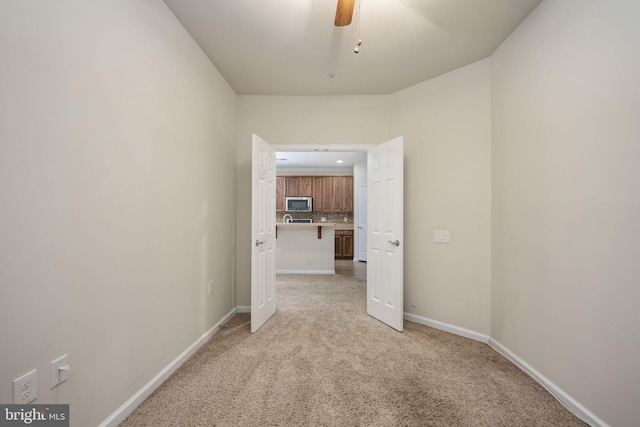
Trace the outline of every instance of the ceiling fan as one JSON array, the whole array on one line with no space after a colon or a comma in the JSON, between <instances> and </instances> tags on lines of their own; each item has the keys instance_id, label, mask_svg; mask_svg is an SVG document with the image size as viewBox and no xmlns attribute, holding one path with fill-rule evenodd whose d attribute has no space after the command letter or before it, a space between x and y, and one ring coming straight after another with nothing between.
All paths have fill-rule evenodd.
<instances>
[{"instance_id":1,"label":"ceiling fan","mask_svg":"<svg viewBox=\"0 0 640 427\"><path fill-rule=\"evenodd\" d=\"M355 3L356 0L338 0L337 5L336 13L334 22L335 26L345 26L349 25L352 21L353 12Z\"/></svg>"}]
</instances>

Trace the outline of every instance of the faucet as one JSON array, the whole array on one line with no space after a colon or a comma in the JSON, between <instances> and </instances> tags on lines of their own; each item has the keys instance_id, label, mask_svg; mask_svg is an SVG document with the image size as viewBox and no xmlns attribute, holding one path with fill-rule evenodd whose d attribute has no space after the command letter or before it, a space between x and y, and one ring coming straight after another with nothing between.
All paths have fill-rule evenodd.
<instances>
[{"instance_id":1,"label":"faucet","mask_svg":"<svg viewBox=\"0 0 640 427\"><path fill-rule=\"evenodd\" d=\"M288 214L283 215L283 217L282 218L284 223L288 223L289 221L293 219L292 216L293 215L286 213ZM287 221L287 216L290 219L288 220Z\"/></svg>"}]
</instances>

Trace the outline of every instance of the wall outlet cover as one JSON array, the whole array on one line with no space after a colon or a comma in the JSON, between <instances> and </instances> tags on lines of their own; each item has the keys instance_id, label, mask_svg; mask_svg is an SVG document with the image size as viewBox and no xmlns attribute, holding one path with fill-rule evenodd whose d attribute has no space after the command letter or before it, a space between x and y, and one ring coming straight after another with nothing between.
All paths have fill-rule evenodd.
<instances>
[{"instance_id":1,"label":"wall outlet cover","mask_svg":"<svg viewBox=\"0 0 640 427\"><path fill-rule=\"evenodd\" d=\"M12 381L13 383L13 404L27 404L33 401L37 398L37 370L35 369Z\"/></svg>"}]
</instances>

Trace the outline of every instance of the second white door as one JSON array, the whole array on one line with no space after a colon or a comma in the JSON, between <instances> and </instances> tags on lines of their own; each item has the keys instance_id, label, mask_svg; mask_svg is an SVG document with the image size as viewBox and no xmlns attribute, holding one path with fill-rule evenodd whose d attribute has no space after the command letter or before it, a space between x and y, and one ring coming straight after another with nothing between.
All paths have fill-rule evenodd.
<instances>
[{"instance_id":1,"label":"second white door","mask_svg":"<svg viewBox=\"0 0 640 427\"><path fill-rule=\"evenodd\" d=\"M367 281L367 313L399 331L403 331L403 158L403 137L397 137L370 150L368 157L368 231L367 242L368 246Z\"/></svg>"}]
</instances>

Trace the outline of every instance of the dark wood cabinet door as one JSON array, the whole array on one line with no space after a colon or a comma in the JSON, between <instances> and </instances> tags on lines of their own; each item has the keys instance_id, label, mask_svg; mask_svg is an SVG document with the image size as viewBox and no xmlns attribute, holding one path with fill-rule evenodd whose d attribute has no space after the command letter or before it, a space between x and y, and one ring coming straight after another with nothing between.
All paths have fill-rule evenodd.
<instances>
[{"instance_id":1,"label":"dark wood cabinet door","mask_svg":"<svg viewBox=\"0 0 640 427\"><path fill-rule=\"evenodd\" d=\"M323 177L314 177L312 181L312 202L313 212L323 212L323 205L324 207L323 198Z\"/></svg>"},{"instance_id":2,"label":"dark wood cabinet door","mask_svg":"<svg viewBox=\"0 0 640 427\"><path fill-rule=\"evenodd\" d=\"M344 181L343 177L333 177L333 212L344 212Z\"/></svg>"},{"instance_id":3,"label":"dark wood cabinet door","mask_svg":"<svg viewBox=\"0 0 640 427\"><path fill-rule=\"evenodd\" d=\"M354 182L353 177L344 177L344 181L343 188L344 193L343 197L344 203L343 201L344 212L354 212Z\"/></svg>"},{"instance_id":4,"label":"dark wood cabinet door","mask_svg":"<svg viewBox=\"0 0 640 427\"><path fill-rule=\"evenodd\" d=\"M286 197L297 197L299 196L298 181L298 177L285 177L286 183Z\"/></svg>"},{"instance_id":5,"label":"dark wood cabinet door","mask_svg":"<svg viewBox=\"0 0 640 427\"><path fill-rule=\"evenodd\" d=\"M347 258L352 259L353 257L353 247L354 249L353 240L353 232L350 233L352 234L343 236L342 249L343 258Z\"/></svg>"},{"instance_id":6,"label":"dark wood cabinet door","mask_svg":"<svg viewBox=\"0 0 640 427\"><path fill-rule=\"evenodd\" d=\"M335 230L335 250L334 254L336 259L353 259L354 246L353 244L354 240L353 238L354 234L353 230Z\"/></svg>"},{"instance_id":7,"label":"dark wood cabinet door","mask_svg":"<svg viewBox=\"0 0 640 427\"><path fill-rule=\"evenodd\" d=\"M312 177L300 176L302 177L298 177L298 192L297 196L302 197L312 197L312 185L313 181Z\"/></svg>"},{"instance_id":8,"label":"dark wood cabinet door","mask_svg":"<svg viewBox=\"0 0 640 427\"><path fill-rule=\"evenodd\" d=\"M286 200L285 186L286 182L284 177L276 177L276 212L282 212L286 211L286 207L285 198Z\"/></svg>"},{"instance_id":9,"label":"dark wood cabinet door","mask_svg":"<svg viewBox=\"0 0 640 427\"><path fill-rule=\"evenodd\" d=\"M343 240L341 236L336 235L335 238L335 246L334 250L335 258L341 258L343 250L342 249L342 242Z\"/></svg>"},{"instance_id":10,"label":"dark wood cabinet door","mask_svg":"<svg viewBox=\"0 0 640 427\"><path fill-rule=\"evenodd\" d=\"M332 177L322 177L322 212L333 212L333 202L332 198L333 192L333 182Z\"/></svg>"}]
</instances>

